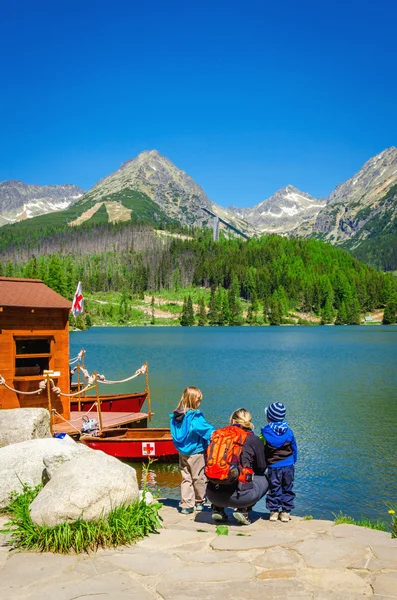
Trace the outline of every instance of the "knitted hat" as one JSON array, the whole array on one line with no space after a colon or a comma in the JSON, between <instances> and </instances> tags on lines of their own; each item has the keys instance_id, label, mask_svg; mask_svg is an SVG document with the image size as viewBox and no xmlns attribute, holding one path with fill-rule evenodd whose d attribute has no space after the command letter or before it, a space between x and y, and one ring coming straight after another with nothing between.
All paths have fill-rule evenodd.
<instances>
[{"instance_id":1,"label":"knitted hat","mask_svg":"<svg viewBox=\"0 0 397 600\"><path fill-rule=\"evenodd\" d=\"M276 402L271 404L265 409L265 413L269 421L276 422L284 420L286 413L286 409L283 403L279 402Z\"/></svg>"}]
</instances>

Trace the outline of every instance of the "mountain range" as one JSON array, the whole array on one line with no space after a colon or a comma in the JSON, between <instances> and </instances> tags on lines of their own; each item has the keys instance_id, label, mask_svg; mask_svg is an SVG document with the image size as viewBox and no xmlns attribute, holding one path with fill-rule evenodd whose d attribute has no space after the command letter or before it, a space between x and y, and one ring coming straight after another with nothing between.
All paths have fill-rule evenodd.
<instances>
[{"instance_id":1,"label":"mountain range","mask_svg":"<svg viewBox=\"0 0 397 600\"><path fill-rule=\"evenodd\" d=\"M0 226L16 222L44 214L65 209L82 197L85 190L73 185L55 185L41 186L32 184L28 185L20 181L6 181L0 183Z\"/></svg>"},{"instance_id":2,"label":"mountain range","mask_svg":"<svg viewBox=\"0 0 397 600\"><path fill-rule=\"evenodd\" d=\"M315 198L291 185L286 186L252 208L224 208L211 201L200 186L188 175L155 150L145 151L122 164L119 169L101 180L87 192L71 185L42 187L13 181L0 183L0 225L46 214L45 224L67 223L73 227L85 222L124 221L136 220L154 223L174 222L194 226L211 226L211 217L207 211L215 214L249 236L271 233L282 235L318 238L345 247L366 261L366 247L371 256L382 246L385 254L390 254L390 242L396 253L396 265L389 263L375 265L385 268L397 268L397 148L391 147L367 161L352 178L337 186L328 198ZM44 222L42 217L31 218L32 224Z\"/></svg>"}]
</instances>

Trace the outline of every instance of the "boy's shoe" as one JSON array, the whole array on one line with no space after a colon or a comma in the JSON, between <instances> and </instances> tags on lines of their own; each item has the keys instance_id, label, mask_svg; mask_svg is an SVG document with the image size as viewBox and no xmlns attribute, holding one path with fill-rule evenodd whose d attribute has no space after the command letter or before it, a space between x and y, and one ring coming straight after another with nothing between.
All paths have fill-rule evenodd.
<instances>
[{"instance_id":1,"label":"boy's shoe","mask_svg":"<svg viewBox=\"0 0 397 600\"><path fill-rule=\"evenodd\" d=\"M251 523L248 516L248 510L246 509L236 509L233 514L236 519L240 524L245 525L250 525Z\"/></svg>"},{"instance_id":2,"label":"boy's shoe","mask_svg":"<svg viewBox=\"0 0 397 600\"><path fill-rule=\"evenodd\" d=\"M202 503L196 503L195 506L195 510L199 512L200 511L204 511L206 507L205 506L204 502Z\"/></svg>"},{"instance_id":3,"label":"boy's shoe","mask_svg":"<svg viewBox=\"0 0 397 600\"><path fill-rule=\"evenodd\" d=\"M194 509L193 507L191 508L182 508L180 511L180 513L185 515L194 513Z\"/></svg>"},{"instance_id":4,"label":"boy's shoe","mask_svg":"<svg viewBox=\"0 0 397 600\"><path fill-rule=\"evenodd\" d=\"M274 511L270 513L269 521L274 521L272 522L278 521L279 517L279 513L278 511Z\"/></svg>"},{"instance_id":5,"label":"boy's shoe","mask_svg":"<svg viewBox=\"0 0 397 600\"><path fill-rule=\"evenodd\" d=\"M228 517L224 509L216 507L213 507L212 514L212 519L217 522L224 522L228 521Z\"/></svg>"},{"instance_id":6,"label":"boy's shoe","mask_svg":"<svg viewBox=\"0 0 397 600\"><path fill-rule=\"evenodd\" d=\"M285 522L289 522L291 518L290 515L290 513L284 511L280 513L279 517L280 521Z\"/></svg>"}]
</instances>

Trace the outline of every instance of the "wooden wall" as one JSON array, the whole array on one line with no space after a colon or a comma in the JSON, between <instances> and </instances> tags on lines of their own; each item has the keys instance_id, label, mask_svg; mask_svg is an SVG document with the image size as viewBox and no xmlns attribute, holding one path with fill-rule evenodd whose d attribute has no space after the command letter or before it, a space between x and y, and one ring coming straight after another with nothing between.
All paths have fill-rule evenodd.
<instances>
[{"instance_id":1,"label":"wooden wall","mask_svg":"<svg viewBox=\"0 0 397 600\"><path fill-rule=\"evenodd\" d=\"M51 348L51 356L49 368L60 373L60 377L54 378L54 382L64 393L69 393L70 381L69 370L69 338L68 309L34 309L11 307L4 307L0 314L0 374L12 388L27 391L36 390L39 386L39 382L43 380L43 376L21 377L15 377L15 337L32 337L37 336L52 337ZM41 394L28 396L9 391L4 386L0 386L0 409L27 407L41 407L48 408L48 399L46 391ZM70 417L69 399L51 394L51 405L68 420ZM55 423L61 419L54 419Z\"/></svg>"}]
</instances>

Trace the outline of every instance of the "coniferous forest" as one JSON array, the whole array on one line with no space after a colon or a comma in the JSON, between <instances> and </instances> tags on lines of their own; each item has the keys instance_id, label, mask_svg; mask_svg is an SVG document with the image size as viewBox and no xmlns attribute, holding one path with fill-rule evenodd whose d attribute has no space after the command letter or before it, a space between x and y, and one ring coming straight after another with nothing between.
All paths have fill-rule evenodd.
<instances>
[{"instance_id":1,"label":"coniferous forest","mask_svg":"<svg viewBox=\"0 0 397 600\"><path fill-rule=\"evenodd\" d=\"M213 242L211 230L182 230L172 226L159 231L141 224L117 225L104 224L89 228L65 228L55 235L50 232L25 245L9 246L0 264L0 275L38 278L65 297L72 298L78 281L82 282L84 292L118 292L126 312L132 298L139 298L147 294L154 295L162 291L195 288L211 290L206 304L203 297L198 298L198 324L231 325L266 323L277 325L285 322L290 311L297 310L319 316L322 323L359 324L362 313L395 304L397 281L392 275L379 272L355 259L347 252L317 240L290 239L273 235L247 240L221 238L219 242ZM180 324L189 325L196 323L191 299L186 296ZM242 301L246 310L243 318Z\"/></svg>"}]
</instances>

